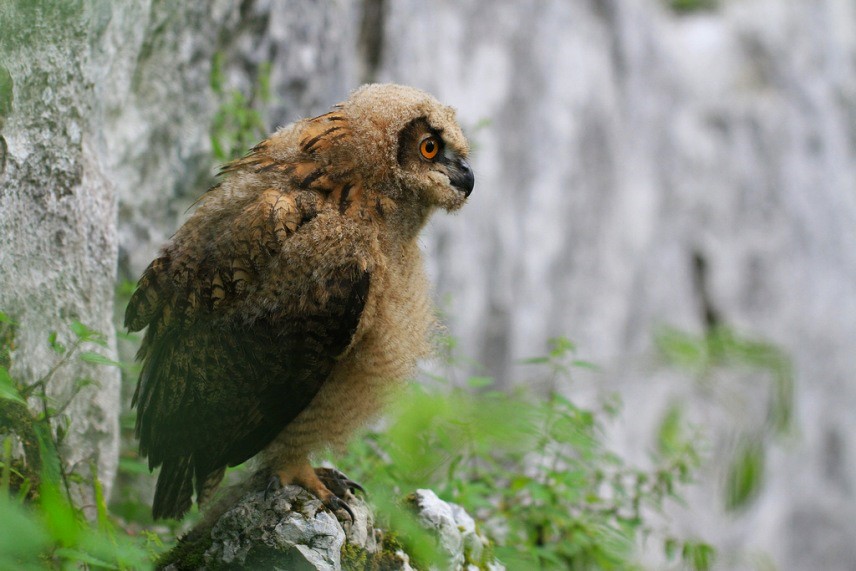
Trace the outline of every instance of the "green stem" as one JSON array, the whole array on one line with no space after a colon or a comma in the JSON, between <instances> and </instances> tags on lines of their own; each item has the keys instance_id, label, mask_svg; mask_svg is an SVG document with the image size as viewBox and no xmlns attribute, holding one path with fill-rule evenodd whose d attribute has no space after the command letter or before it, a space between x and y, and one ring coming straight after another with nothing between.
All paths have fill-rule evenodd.
<instances>
[{"instance_id":1,"label":"green stem","mask_svg":"<svg viewBox=\"0 0 856 571\"><path fill-rule=\"evenodd\" d=\"M12 440L10 436L8 436L4 439L3 446L4 455L3 458L3 468L2 475L0 475L0 490L5 498L8 498L9 494L11 478L12 445Z\"/></svg>"}]
</instances>

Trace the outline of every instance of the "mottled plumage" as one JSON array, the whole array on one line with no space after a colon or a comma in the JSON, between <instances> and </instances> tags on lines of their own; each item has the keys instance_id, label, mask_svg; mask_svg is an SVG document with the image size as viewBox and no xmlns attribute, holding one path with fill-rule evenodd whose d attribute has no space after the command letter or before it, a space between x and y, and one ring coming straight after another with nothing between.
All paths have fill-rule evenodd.
<instances>
[{"instance_id":1,"label":"mottled plumage","mask_svg":"<svg viewBox=\"0 0 856 571\"><path fill-rule=\"evenodd\" d=\"M416 360L425 353L433 316L416 237L435 207L456 211L472 190L473 176L465 160L469 148L451 110L420 90L396 85L369 85L358 90L327 114L288 125L221 170L223 180L201 198L198 208L144 272L126 311L125 324L132 332L148 326L138 357L144 362L134 399L140 448L152 468L161 466L153 507L154 517L181 517L190 507L194 490L201 503L216 489L226 469L262 452L263 466L278 476L281 484L300 483L333 508L344 506L308 465L309 454L325 446L342 444L354 429L377 413L387 388L412 373Z\"/></svg>"}]
</instances>

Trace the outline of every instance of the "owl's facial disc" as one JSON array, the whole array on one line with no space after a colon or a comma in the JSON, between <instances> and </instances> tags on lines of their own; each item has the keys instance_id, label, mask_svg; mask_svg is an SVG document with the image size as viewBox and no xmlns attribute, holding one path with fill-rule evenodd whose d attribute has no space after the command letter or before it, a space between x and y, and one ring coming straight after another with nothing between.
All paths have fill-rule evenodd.
<instances>
[{"instance_id":1,"label":"owl's facial disc","mask_svg":"<svg viewBox=\"0 0 856 571\"><path fill-rule=\"evenodd\" d=\"M449 212L461 208L473 190L474 178L472 170L467 160L468 148L464 137L456 123L437 120L432 124L427 117L419 117L408 124L399 135L398 162L401 168L399 172L402 178L403 186L417 191L421 204L439 207Z\"/></svg>"},{"instance_id":2,"label":"owl's facial disc","mask_svg":"<svg viewBox=\"0 0 856 571\"><path fill-rule=\"evenodd\" d=\"M474 186L474 175L466 159L446 145L440 133L432 130L422 136L419 142L419 151L422 160L429 163L437 163L443 167L444 174L448 177L450 184L456 189L464 194L465 198L471 194Z\"/></svg>"}]
</instances>

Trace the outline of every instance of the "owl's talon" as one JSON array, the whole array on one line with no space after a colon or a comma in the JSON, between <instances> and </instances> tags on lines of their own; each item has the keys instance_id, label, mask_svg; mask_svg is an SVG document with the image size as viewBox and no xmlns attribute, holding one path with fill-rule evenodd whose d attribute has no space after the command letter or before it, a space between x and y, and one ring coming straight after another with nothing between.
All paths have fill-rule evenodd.
<instances>
[{"instance_id":1,"label":"owl's talon","mask_svg":"<svg viewBox=\"0 0 856 571\"><path fill-rule=\"evenodd\" d=\"M365 489L359 484L350 479L337 469L320 467L315 469L315 473L324 485L337 496L342 497L348 492L354 493L357 490L366 495Z\"/></svg>"},{"instance_id":2,"label":"owl's talon","mask_svg":"<svg viewBox=\"0 0 856 571\"><path fill-rule=\"evenodd\" d=\"M269 478L268 483L265 489L264 496L264 500L267 501L270 495L275 492L282 488L282 483L278 475L274 474Z\"/></svg>"},{"instance_id":3,"label":"owl's talon","mask_svg":"<svg viewBox=\"0 0 856 571\"><path fill-rule=\"evenodd\" d=\"M321 502L334 513L340 509L346 511L349 515L352 522L356 522L356 519L353 511L347 503L335 494L331 493L327 500Z\"/></svg>"}]
</instances>

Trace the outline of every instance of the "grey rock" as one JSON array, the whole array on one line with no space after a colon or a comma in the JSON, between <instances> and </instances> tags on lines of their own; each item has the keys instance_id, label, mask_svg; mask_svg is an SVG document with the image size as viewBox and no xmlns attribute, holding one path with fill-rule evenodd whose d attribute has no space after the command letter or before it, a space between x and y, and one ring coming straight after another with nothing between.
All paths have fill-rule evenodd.
<instances>
[{"instance_id":1,"label":"grey rock","mask_svg":"<svg viewBox=\"0 0 856 571\"><path fill-rule=\"evenodd\" d=\"M439 499L433 491L424 489L415 491L415 502L419 509L418 512L420 521L424 526L437 532L440 545L449 556L449 567L453 569L461 569L464 562L464 540L455 518L451 505Z\"/></svg>"},{"instance_id":2,"label":"grey rock","mask_svg":"<svg viewBox=\"0 0 856 571\"><path fill-rule=\"evenodd\" d=\"M342 512L342 521L324 508L319 500L298 486L288 486L266 495L264 491L248 492L207 526L195 529L172 554L174 558L165 570L196 568L187 554L200 551L199 546L204 546L204 563L199 569L304 569L322 571L349 569L342 560L343 546L348 543L346 551L362 553L365 558L379 557L384 569L412 570L409 556L398 549L390 559L390 553L382 553L381 539L385 532L375 527L371 508L359 497L349 497L348 502L356 516L353 522ZM438 544L449 556L447 569L458 571L471 568L472 564L465 566L465 561L480 561L488 540L477 532L475 521L459 506L442 501L431 490L418 490L411 498L420 522L429 530L436 533ZM499 562L491 561L486 566L497 571L505 569Z\"/></svg>"},{"instance_id":3,"label":"grey rock","mask_svg":"<svg viewBox=\"0 0 856 571\"><path fill-rule=\"evenodd\" d=\"M418 489L413 496L413 502L417 506L419 522L425 527L438 533L439 546L448 554L448 569L460 570L475 567L471 564L465 567L465 561L481 561L485 549L489 544L489 540L478 532L475 521L461 506L441 500L431 489ZM498 562L492 560L489 564L491 569L501 570L505 568Z\"/></svg>"},{"instance_id":4,"label":"grey rock","mask_svg":"<svg viewBox=\"0 0 856 571\"><path fill-rule=\"evenodd\" d=\"M442 500L431 490L416 490L416 503L419 507L419 519L427 528L436 530L440 540L440 545L449 555L449 568L460 569L464 563L464 538L459 529L451 506Z\"/></svg>"},{"instance_id":5,"label":"grey rock","mask_svg":"<svg viewBox=\"0 0 856 571\"><path fill-rule=\"evenodd\" d=\"M251 568L292 568L301 566L322 571L328 571L341 568L341 550L345 540L345 533L335 516L323 508L322 503L298 486L287 486L266 500L264 492L257 492L249 495L222 515L211 531L212 545L205 553L205 560L210 565L221 565Z\"/></svg>"}]
</instances>

